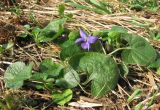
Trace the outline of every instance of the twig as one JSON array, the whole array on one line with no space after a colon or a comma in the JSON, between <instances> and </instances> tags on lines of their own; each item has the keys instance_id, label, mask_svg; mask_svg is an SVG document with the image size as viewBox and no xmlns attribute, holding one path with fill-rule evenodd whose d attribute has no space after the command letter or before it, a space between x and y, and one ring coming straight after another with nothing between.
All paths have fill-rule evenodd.
<instances>
[{"instance_id":1,"label":"twig","mask_svg":"<svg viewBox=\"0 0 160 110\"><path fill-rule=\"evenodd\" d=\"M38 62L27 52L17 44L16 44L21 50L33 60L38 67Z\"/></svg>"},{"instance_id":2,"label":"twig","mask_svg":"<svg viewBox=\"0 0 160 110\"><path fill-rule=\"evenodd\" d=\"M143 104L145 104L147 102L151 99L153 98L151 97L148 98L141 102ZM160 96L160 93L158 93L154 96L156 97Z\"/></svg>"},{"instance_id":3,"label":"twig","mask_svg":"<svg viewBox=\"0 0 160 110\"><path fill-rule=\"evenodd\" d=\"M5 64L9 65L14 64L12 62L4 61L0 61L0 64Z\"/></svg>"}]
</instances>

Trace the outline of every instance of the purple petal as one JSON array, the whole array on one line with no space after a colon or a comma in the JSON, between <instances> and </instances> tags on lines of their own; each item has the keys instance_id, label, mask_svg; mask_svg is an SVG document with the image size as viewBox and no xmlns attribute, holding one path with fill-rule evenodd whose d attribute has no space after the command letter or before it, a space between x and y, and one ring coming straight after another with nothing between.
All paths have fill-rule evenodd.
<instances>
[{"instance_id":1,"label":"purple petal","mask_svg":"<svg viewBox=\"0 0 160 110\"><path fill-rule=\"evenodd\" d=\"M93 44L91 43L95 43L98 39L98 37L92 36L88 36L88 43Z\"/></svg>"},{"instance_id":2,"label":"purple petal","mask_svg":"<svg viewBox=\"0 0 160 110\"><path fill-rule=\"evenodd\" d=\"M79 44L85 42L85 39L83 38L79 38L74 42L77 44Z\"/></svg>"},{"instance_id":3,"label":"purple petal","mask_svg":"<svg viewBox=\"0 0 160 110\"><path fill-rule=\"evenodd\" d=\"M80 36L85 39L87 38L87 34L81 29L80 30Z\"/></svg>"},{"instance_id":4,"label":"purple petal","mask_svg":"<svg viewBox=\"0 0 160 110\"><path fill-rule=\"evenodd\" d=\"M88 49L89 51L90 47L90 44L87 42L85 42L81 44L81 47L84 49Z\"/></svg>"}]
</instances>

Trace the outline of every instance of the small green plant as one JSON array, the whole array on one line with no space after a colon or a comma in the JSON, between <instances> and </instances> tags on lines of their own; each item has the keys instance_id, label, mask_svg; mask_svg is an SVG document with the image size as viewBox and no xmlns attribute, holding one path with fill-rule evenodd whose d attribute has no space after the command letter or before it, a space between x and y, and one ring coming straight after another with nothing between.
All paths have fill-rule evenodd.
<instances>
[{"instance_id":1,"label":"small green plant","mask_svg":"<svg viewBox=\"0 0 160 110\"><path fill-rule=\"evenodd\" d=\"M60 104L58 105L63 105L71 100L72 98L73 93L71 89L66 89L65 91L60 93L58 92L53 93L52 97L55 103Z\"/></svg>"},{"instance_id":2,"label":"small green plant","mask_svg":"<svg viewBox=\"0 0 160 110\"><path fill-rule=\"evenodd\" d=\"M154 12L156 12L157 11L159 7L158 2L158 0L119 0L124 3L129 3L130 8L138 11L147 10Z\"/></svg>"},{"instance_id":3,"label":"small green plant","mask_svg":"<svg viewBox=\"0 0 160 110\"><path fill-rule=\"evenodd\" d=\"M15 6L12 8L10 8L10 11L19 17L22 15L22 10L19 6Z\"/></svg>"},{"instance_id":4,"label":"small green plant","mask_svg":"<svg viewBox=\"0 0 160 110\"><path fill-rule=\"evenodd\" d=\"M23 86L23 81L30 78L31 77L32 69L32 64L27 65L27 66L22 62L16 62L12 64L11 64L7 69L4 76L5 86L11 88L19 88Z\"/></svg>"},{"instance_id":5,"label":"small green plant","mask_svg":"<svg viewBox=\"0 0 160 110\"><path fill-rule=\"evenodd\" d=\"M65 2L74 7L77 9L87 10L100 14L107 14L112 13L112 6L108 3L103 1L102 3L102 1L94 0L87 0L83 1L89 4L90 6L91 4L91 7L86 5L82 5L72 1L73 0L66 0Z\"/></svg>"},{"instance_id":6,"label":"small green plant","mask_svg":"<svg viewBox=\"0 0 160 110\"><path fill-rule=\"evenodd\" d=\"M65 5L64 4L60 4L58 8L59 17L62 18L67 18L68 20L72 20L71 19L73 16L73 14L69 13L70 14L65 14Z\"/></svg>"},{"instance_id":7,"label":"small green plant","mask_svg":"<svg viewBox=\"0 0 160 110\"><path fill-rule=\"evenodd\" d=\"M150 109L150 108L154 103L156 99L157 91L154 91L148 99L147 101L147 99L144 101L138 103L134 108L134 110L141 110L142 108L145 109ZM130 102L134 100L136 98L140 98L142 93L142 90L138 89L136 89L133 93L128 99L127 101Z\"/></svg>"},{"instance_id":8,"label":"small green plant","mask_svg":"<svg viewBox=\"0 0 160 110\"><path fill-rule=\"evenodd\" d=\"M123 71L125 78L129 74L128 65L136 65L150 67L154 67L156 61L157 62L158 57L156 51L143 37L133 34L129 34L126 29L118 26L113 26L111 30L98 31L88 34L81 29L79 33L76 31L70 31L67 37L63 39L62 37L58 38L54 37L50 39L53 40L56 38L56 42L61 46L61 50L60 55L61 62L57 64L52 61L51 59L47 59L41 62L39 67L39 71L35 72L32 72L32 67L30 63L28 66L21 62L14 63L8 67L4 77L5 81L6 87L13 88L20 88L24 85L26 85L22 83L26 80L31 83L35 83L34 87L38 90L48 90L53 93L53 101L58 104L63 105L71 100L73 94L71 89L78 86L86 93L88 93L84 88L89 85L91 89L91 95L95 97L101 97L108 93L116 87L120 75L120 71ZM36 42L46 42L51 40L46 40L46 36L41 39L41 35L45 35L53 29L57 32L59 31L59 23L64 22L61 18L60 20L52 22L43 29L38 28L34 31L35 27L32 31L33 36ZM135 97L141 93L141 90L137 90L129 97L128 102L130 103ZM118 64L113 58L121 58L122 62ZM61 89L61 93L53 89L57 87ZM111 51L106 49L107 45L112 47ZM26 25L26 29L30 29L30 27ZM82 76L86 77L85 81ZM10 82L15 82L14 84Z\"/></svg>"},{"instance_id":9,"label":"small green plant","mask_svg":"<svg viewBox=\"0 0 160 110\"><path fill-rule=\"evenodd\" d=\"M152 38L152 39L160 41L160 32L157 30L154 30L150 31L150 38Z\"/></svg>"},{"instance_id":10,"label":"small green plant","mask_svg":"<svg viewBox=\"0 0 160 110\"><path fill-rule=\"evenodd\" d=\"M59 63L53 61L52 58L48 59L44 59L38 63L39 68L33 69L34 65L32 62L27 62L17 61L9 65L6 70L4 74L4 81L6 89L15 90L19 89L30 88L37 92L41 92L49 94L50 96L51 103L57 104L63 106L72 100L72 99L77 92L74 91L81 88L80 95L82 93L95 98L99 98L104 96L109 93L116 88L120 78L127 78L130 73L130 67L134 65L155 71L156 75L160 75L160 56L159 52L154 49L150 43L141 36L135 34L129 33L127 29L123 28L124 27L114 25L111 29L92 32L91 33L89 29L86 33L82 26L79 30L69 30L64 27L66 22L72 20L73 14L67 14L65 10L65 5L69 5L77 9L90 11L99 14L109 14L113 13L114 7L108 2L97 0L82 0L78 1L74 0L64 0L66 4L60 4L58 8L58 14L59 18L52 21L46 26L44 27L39 26L34 11L29 12L29 17L32 22L38 25L34 26L34 27L28 24L24 26L24 32L19 36L22 38L31 37L33 41L39 48L39 44L49 44L53 42L59 45L60 49L59 57L58 55ZM24 99L14 94L8 94L0 99L0 109L5 110L14 110L19 109L20 106L24 104L24 105L33 110L38 108L33 108L27 105L37 105L37 100L34 101L27 98ZM159 8L158 4L158 0L119 0L127 5L130 9L138 11L144 10L156 12ZM134 109L134 110L149 109L153 104L158 95L159 95L157 91L152 93L148 95L147 99L144 99L144 101L138 102ZM133 90L133 91L126 101L129 105L133 102L138 99L143 99L143 88ZM147 28L147 29L152 25L148 21L140 22L138 18L134 18L128 22L134 25L140 27L144 29ZM10 11L19 17L23 14L21 7L16 4L16 0L12 0L14 8L10 8ZM9 42L6 44L0 45L0 55L6 51L12 48L14 44L13 42ZM159 30L152 30L149 37L155 40L160 40L160 34ZM36 0L37 3L40 3L40 0ZM80 2L84 2L83 6ZM1 8L1 1L0 3L0 10Z\"/></svg>"},{"instance_id":11,"label":"small green plant","mask_svg":"<svg viewBox=\"0 0 160 110\"><path fill-rule=\"evenodd\" d=\"M32 11L29 13L29 17L32 22L36 24L37 22L38 24L35 13Z\"/></svg>"},{"instance_id":12,"label":"small green plant","mask_svg":"<svg viewBox=\"0 0 160 110\"><path fill-rule=\"evenodd\" d=\"M21 99L16 95L11 94L13 93L9 93L5 94L5 95L3 100L0 99L0 109L3 110L14 110L19 108L22 103L21 104L22 99Z\"/></svg>"},{"instance_id":13,"label":"small green plant","mask_svg":"<svg viewBox=\"0 0 160 110\"><path fill-rule=\"evenodd\" d=\"M160 77L160 66L157 70L157 73Z\"/></svg>"},{"instance_id":14,"label":"small green plant","mask_svg":"<svg viewBox=\"0 0 160 110\"><path fill-rule=\"evenodd\" d=\"M132 95L128 97L127 102L129 103L135 99L140 97L142 93L142 90L140 89L136 89L132 94Z\"/></svg>"},{"instance_id":15,"label":"small green plant","mask_svg":"<svg viewBox=\"0 0 160 110\"><path fill-rule=\"evenodd\" d=\"M0 55L4 52L12 48L14 44L12 41L10 41L6 44L4 44L0 45Z\"/></svg>"},{"instance_id":16,"label":"small green plant","mask_svg":"<svg viewBox=\"0 0 160 110\"><path fill-rule=\"evenodd\" d=\"M61 35L64 31L64 27L63 26L67 19L68 18L61 18L63 19L58 19L49 23L47 26L42 29L39 27L31 27L28 25L23 26L25 27L25 32L20 35L20 37L26 38L24 37L31 36L33 38L36 43L47 42L51 41L55 39Z\"/></svg>"}]
</instances>

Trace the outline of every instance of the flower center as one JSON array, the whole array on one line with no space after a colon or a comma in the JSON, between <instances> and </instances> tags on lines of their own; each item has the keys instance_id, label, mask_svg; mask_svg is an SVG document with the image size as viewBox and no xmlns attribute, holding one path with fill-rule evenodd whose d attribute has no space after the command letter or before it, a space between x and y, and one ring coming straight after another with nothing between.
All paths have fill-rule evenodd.
<instances>
[{"instance_id":1,"label":"flower center","mask_svg":"<svg viewBox=\"0 0 160 110\"><path fill-rule=\"evenodd\" d=\"M85 40L86 43L88 41L88 37L86 37Z\"/></svg>"}]
</instances>

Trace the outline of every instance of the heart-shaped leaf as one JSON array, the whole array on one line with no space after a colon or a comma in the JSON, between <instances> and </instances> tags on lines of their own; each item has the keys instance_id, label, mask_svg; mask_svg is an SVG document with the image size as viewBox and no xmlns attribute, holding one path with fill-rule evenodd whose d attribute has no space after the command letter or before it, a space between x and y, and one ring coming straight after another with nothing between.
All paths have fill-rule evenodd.
<instances>
[{"instance_id":1,"label":"heart-shaped leaf","mask_svg":"<svg viewBox=\"0 0 160 110\"><path fill-rule=\"evenodd\" d=\"M80 80L79 76L77 72L71 68L70 67L68 71L64 76L64 78L67 83L68 83L70 89L71 88L76 87L80 81Z\"/></svg>"},{"instance_id":2,"label":"heart-shaped leaf","mask_svg":"<svg viewBox=\"0 0 160 110\"><path fill-rule=\"evenodd\" d=\"M75 44L71 45L65 48L63 48L60 54L61 59L64 60L69 57L70 57L79 52L81 52L81 50L79 46Z\"/></svg>"},{"instance_id":3,"label":"heart-shaped leaf","mask_svg":"<svg viewBox=\"0 0 160 110\"><path fill-rule=\"evenodd\" d=\"M122 53L122 58L125 63L130 64L136 64L144 66L146 66L153 62L156 59L157 55L155 49L143 38L139 36L132 35L128 34L130 35L127 38L126 36L126 40L129 44L129 49L124 50Z\"/></svg>"},{"instance_id":4,"label":"heart-shaped leaf","mask_svg":"<svg viewBox=\"0 0 160 110\"><path fill-rule=\"evenodd\" d=\"M59 36L64 32L64 30L63 26L67 19L65 18L61 18L63 19L58 19L49 23L46 27L40 30L40 32L38 32L37 36L34 36L36 39L35 38L36 42L40 43L38 42L45 42L50 41L55 39Z\"/></svg>"},{"instance_id":5,"label":"heart-shaped leaf","mask_svg":"<svg viewBox=\"0 0 160 110\"><path fill-rule=\"evenodd\" d=\"M49 76L56 77L58 76L64 67L60 64L58 64L54 63L51 59L46 59L42 61L39 68L40 68L40 72L44 73Z\"/></svg>"},{"instance_id":6,"label":"heart-shaped leaf","mask_svg":"<svg viewBox=\"0 0 160 110\"><path fill-rule=\"evenodd\" d=\"M66 72L63 77L64 78L60 78L56 80L55 84L60 87L65 88L73 88L77 86L80 82L80 79L78 74L75 70L70 67L71 68L68 68L64 71Z\"/></svg>"},{"instance_id":7,"label":"heart-shaped leaf","mask_svg":"<svg viewBox=\"0 0 160 110\"><path fill-rule=\"evenodd\" d=\"M10 88L14 88L17 89L23 86L23 81L29 79L31 77L32 69L32 64L30 64L27 66L26 67L25 63L21 62L16 62L12 64L7 68L7 69L4 75L5 86Z\"/></svg>"},{"instance_id":8,"label":"heart-shaped leaf","mask_svg":"<svg viewBox=\"0 0 160 110\"><path fill-rule=\"evenodd\" d=\"M83 72L87 72L90 78L92 84L91 85L91 91L93 96L99 97L104 95L113 89L114 89L117 84L119 73L118 73L119 71L117 65L113 59L109 56L106 56L106 55L94 52L87 52L89 53L84 53L78 54L70 58L69 64L76 70L83 71Z\"/></svg>"}]
</instances>

